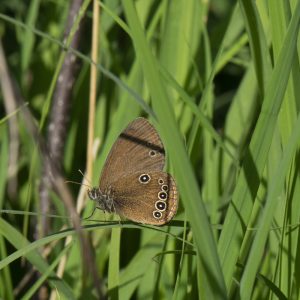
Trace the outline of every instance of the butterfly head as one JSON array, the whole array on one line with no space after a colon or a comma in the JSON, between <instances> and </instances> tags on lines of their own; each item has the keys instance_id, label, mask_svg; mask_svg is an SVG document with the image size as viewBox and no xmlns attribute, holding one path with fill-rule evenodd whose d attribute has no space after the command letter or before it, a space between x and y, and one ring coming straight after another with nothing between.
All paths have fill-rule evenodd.
<instances>
[{"instance_id":1,"label":"butterfly head","mask_svg":"<svg viewBox=\"0 0 300 300\"><path fill-rule=\"evenodd\" d=\"M87 192L89 197L91 200L96 202L96 207L104 211L106 211L110 213L115 212L115 209L113 199L111 193L111 189L109 189L103 193L100 189L99 187L93 187L93 188L88 190Z\"/></svg>"},{"instance_id":2,"label":"butterfly head","mask_svg":"<svg viewBox=\"0 0 300 300\"><path fill-rule=\"evenodd\" d=\"M98 187L94 187L90 189L87 192L90 199L94 201L98 201L98 198L99 200L102 196L102 194L99 188Z\"/></svg>"}]
</instances>

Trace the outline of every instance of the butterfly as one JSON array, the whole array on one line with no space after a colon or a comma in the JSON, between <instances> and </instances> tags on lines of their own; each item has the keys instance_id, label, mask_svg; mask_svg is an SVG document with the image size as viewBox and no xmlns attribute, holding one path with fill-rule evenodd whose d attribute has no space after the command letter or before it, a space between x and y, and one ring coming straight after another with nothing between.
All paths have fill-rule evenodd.
<instances>
[{"instance_id":1,"label":"butterfly","mask_svg":"<svg viewBox=\"0 0 300 300\"><path fill-rule=\"evenodd\" d=\"M171 220L177 212L178 202L178 195L175 181L170 174L163 171L165 163L165 152L163 144L156 129L144 118L137 118L129 124L126 128L119 136L112 147L104 165L100 178L99 186L88 190L88 195L90 199L96 202L96 207L106 212L119 214L121 216L138 223L157 225L161 225L165 224Z\"/></svg>"}]
</instances>

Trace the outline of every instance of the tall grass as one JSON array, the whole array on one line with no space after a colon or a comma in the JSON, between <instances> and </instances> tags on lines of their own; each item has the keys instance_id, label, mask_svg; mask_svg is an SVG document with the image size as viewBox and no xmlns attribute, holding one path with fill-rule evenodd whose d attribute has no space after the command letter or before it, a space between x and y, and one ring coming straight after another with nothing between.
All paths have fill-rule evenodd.
<instances>
[{"instance_id":1,"label":"tall grass","mask_svg":"<svg viewBox=\"0 0 300 300\"><path fill-rule=\"evenodd\" d=\"M161 135L168 157L167 169L174 175L179 189L179 209L174 221L163 227L141 225L111 217L98 210L88 221L82 221L82 230L88 234L93 253L93 259L104 295L112 299L300 299L299 247L300 187L299 167L300 109L299 31L300 5L299 1L184 1L122 1L98 2L101 7L99 33L98 95L95 110L95 134L100 146L94 161L92 182L97 184L102 166L113 143L126 124L139 116L148 117ZM67 299L98 299L98 294L91 274L86 270L78 233L72 226L66 209L54 190L51 194L52 210L47 216L51 224L51 233L43 237L35 236L41 225L39 186L43 161L38 144L25 122L21 107L12 117L17 117L19 146L16 174L9 173L11 137L7 113L1 104L0 137L0 297L4 299L29 298L45 289L47 297ZM90 58L92 5L86 0L74 24L74 31L82 16L86 15L83 50L77 51L69 47L70 39L62 40L69 4L65 1L46 2L31 0L26 6L20 1L0 3L1 38L10 73L21 96L34 116L43 136L47 126L54 89L66 50L81 58L82 67L73 89L72 110L64 154L64 175L66 179L81 182L82 178L77 169L85 170L86 162L89 84L89 70L93 62ZM84 186L69 185L75 199L82 197ZM88 216L94 205L86 200L83 216ZM17 179L17 188L13 193L9 188L11 181ZM2 86L1 103L5 97L1 70L0 78Z\"/></svg>"}]
</instances>

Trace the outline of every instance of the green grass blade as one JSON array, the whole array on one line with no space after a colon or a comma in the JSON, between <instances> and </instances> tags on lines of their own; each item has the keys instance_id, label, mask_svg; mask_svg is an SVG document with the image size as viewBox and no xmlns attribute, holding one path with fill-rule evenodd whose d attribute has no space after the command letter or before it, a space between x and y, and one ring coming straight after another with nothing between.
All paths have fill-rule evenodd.
<instances>
[{"instance_id":1,"label":"green grass blade","mask_svg":"<svg viewBox=\"0 0 300 300\"><path fill-rule=\"evenodd\" d=\"M24 247L31 250L43 245L40 240L35 243L29 244L27 240L14 228L8 223L4 220L0 218L0 234L6 238L15 248L20 249L17 255L11 255L7 257L0 261L0 270L14 260L23 255L27 258L32 265L41 273L47 272L49 267L37 250L30 252L25 252ZM71 289L67 285L64 281L60 279L53 273L51 273L51 277L49 278L49 282L53 288L57 288L59 292L63 295L68 299L75 299ZM48 241L47 239L44 240Z\"/></svg>"},{"instance_id":2,"label":"green grass blade","mask_svg":"<svg viewBox=\"0 0 300 300\"><path fill-rule=\"evenodd\" d=\"M225 278L228 287L233 276L235 265L237 261L244 230L249 220L253 203L259 184L265 165L276 124L279 111L284 95L289 77L296 48L296 44L298 33L300 2L295 12L283 45L280 56L273 71L263 104L259 118L250 143L235 190L232 197L232 202L227 212L224 225L219 242L219 249L223 270L226 270Z\"/></svg>"},{"instance_id":3,"label":"green grass blade","mask_svg":"<svg viewBox=\"0 0 300 300\"><path fill-rule=\"evenodd\" d=\"M40 277L22 298L22 300L28 300L32 299L33 296L38 290L41 286L47 279L51 274L57 266L64 255L69 251L71 243L65 247L62 250L44 273L42 273Z\"/></svg>"},{"instance_id":4,"label":"green grass blade","mask_svg":"<svg viewBox=\"0 0 300 300\"><path fill-rule=\"evenodd\" d=\"M150 92L152 101L160 126L160 131L168 151L173 162L182 198L185 202L185 207L194 232L194 237L199 257L201 261L202 270L198 270L201 280L206 288L200 292L206 299L224 299L226 291L213 236L201 198L199 190L193 173L187 153L176 125L174 115L170 108L171 106L168 100L165 89L160 78L159 68L149 48L132 2L130 1L123 1L125 13L131 31L136 52L143 69L145 78Z\"/></svg>"},{"instance_id":5,"label":"green grass blade","mask_svg":"<svg viewBox=\"0 0 300 300\"><path fill-rule=\"evenodd\" d=\"M33 49L35 38L34 34L31 31L27 30L24 35L23 38L22 44L21 61L21 65L23 72L27 69L29 65L31 60L31 56L33 53ZM28 13L26 23L28 27L33 27L36 22L38 17L38 13L40 4L40 0L35 0L30 2L29 10Z\"/></svg>"},{"instance_id":6,"label":"green grass blade","mask_svg":"<svg viewBox=\"0 0 300 300\"><path fill-rule=\"evenodd\" d=\"M120 265L119 267L120 261L120 250L121 228L113 228L111 234L111 238L110 251L109 262L108 283L108 291L110 299L115 300L119 299L119 275L120 269L119 271Z\"/></svg>"},{"instance_id":7,"label":"green grass blade","mask_svg":"<svg viewBox=\"0 0 300 300\"><path fill-rule=\"evenodd\" d=\"M260 265L264 247L266 243L276 207L284 186L286 176L300 141L300 115L299 115L292 133L284 151L282 159L278 165L273 177L274 179L270 184L270 188L268 193L266 202L259 224L258 228L244 271L241 282L241 299L250 299L255 279Z\"/></svg>"}]
</instances>

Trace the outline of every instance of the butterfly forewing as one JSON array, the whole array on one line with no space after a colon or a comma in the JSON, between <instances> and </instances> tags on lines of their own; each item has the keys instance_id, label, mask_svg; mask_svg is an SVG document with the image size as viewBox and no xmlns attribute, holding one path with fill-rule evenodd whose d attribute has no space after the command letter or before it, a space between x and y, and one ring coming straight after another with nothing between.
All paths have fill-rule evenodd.
<instances>
[{"instance_id":1,"label":"butterfly forewing","mask_svg":"<svg viewBox=\"0 0 300 300\"><path fill-rule=\"evenodd\" d=\"M126 175L145 170L150 171L160 171L164 168L165 158L164 148L160 138L155 128L144 118L138 118L130 123L124 131L119 136L112 148L105 163L100 179L100 189L105 190L114 181Z\"/></svg>"},{"instance_id":2,"label":"butterfly forewing","mask_svg":"<svg viewBox=\"0 0 300 300\"><path fill-rule=\"evenodd\" d=\"M137 172L133 174L128 174L113 182L111 188L111 194L113 198L114 208L117 213L135 222L156 225L162 225L170 221L177 211L177 192L176 185L170 174L161 171L151 172Z\"/></svg>"}]
</instances>

